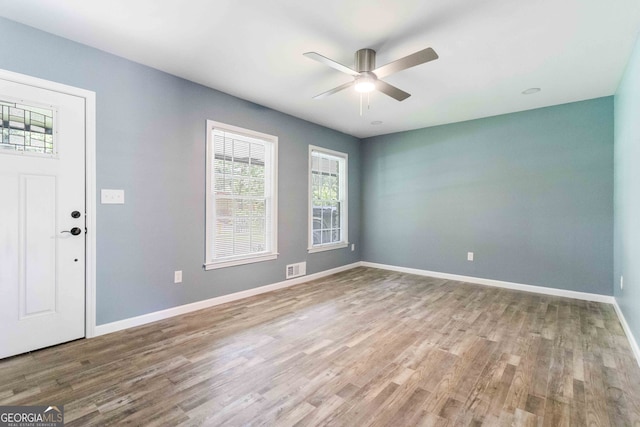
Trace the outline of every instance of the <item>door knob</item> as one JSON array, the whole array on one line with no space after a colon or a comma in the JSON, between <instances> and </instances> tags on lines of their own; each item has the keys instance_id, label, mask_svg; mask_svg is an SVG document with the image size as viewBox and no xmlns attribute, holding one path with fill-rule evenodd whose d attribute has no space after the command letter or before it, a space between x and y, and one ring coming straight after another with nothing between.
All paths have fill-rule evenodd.
<instances>
[{"instance_id":1,"label":"door knob","mask_svg":"<svg viewBox=\"0 0 640 427\"><path fill-rule=\"evenodd\" d=\"M66 230L61 232L61 234L64 233L69 233L75 236L80 235L82 231L81 229L77 227L74 227L70 230Z\"/></svg>"}]
</instances>

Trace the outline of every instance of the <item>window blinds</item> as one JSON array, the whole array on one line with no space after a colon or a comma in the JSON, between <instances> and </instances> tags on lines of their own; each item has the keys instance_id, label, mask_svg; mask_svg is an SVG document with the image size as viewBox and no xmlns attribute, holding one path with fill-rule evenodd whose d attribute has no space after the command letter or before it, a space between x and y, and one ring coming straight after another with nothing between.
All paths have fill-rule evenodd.
<instances>
[{"instance_id":1,"label":"window blinds","mask_svg":"<svg viewBox=\"0 0 640 427\"><path fill-rule=\"evenodd\" d=\"M214 208L214 227L212 239L213 251L213 260L268 252L270 248L269 228L272 220L270 216L272 199L272 184L270 180L271 157L270 142L230 132L213 129L213 170L211 186L213 192Z\"/></svg>"}]
</instances>

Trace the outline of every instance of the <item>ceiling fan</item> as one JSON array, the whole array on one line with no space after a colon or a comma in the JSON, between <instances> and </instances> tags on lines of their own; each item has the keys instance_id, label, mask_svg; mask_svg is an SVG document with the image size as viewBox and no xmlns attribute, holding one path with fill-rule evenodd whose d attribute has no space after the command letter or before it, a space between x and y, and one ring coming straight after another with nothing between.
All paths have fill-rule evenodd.
<instances>
[{"instance_id":1,"label":"ceiling fan","mask_svg":"<svg viewBox=\"0 0 640 427\"><path fill-rule=\"evenodd\" d=\"M427 48L397 60L376 68L375 64L376 52L372 49L360 49L355 54L355 69L350 68L315 52L310 52L304 53L304 56L322 63L337 70L350 75L354 77L354 80L322 93L313 97L315 99L323 98L352 86L359 92L366 93L377 90L399 101L403 101L411 95L400 89L381 80L380 79L401 71L439 58L437 54L432 48Z\"/></svg>"}]
</instances>

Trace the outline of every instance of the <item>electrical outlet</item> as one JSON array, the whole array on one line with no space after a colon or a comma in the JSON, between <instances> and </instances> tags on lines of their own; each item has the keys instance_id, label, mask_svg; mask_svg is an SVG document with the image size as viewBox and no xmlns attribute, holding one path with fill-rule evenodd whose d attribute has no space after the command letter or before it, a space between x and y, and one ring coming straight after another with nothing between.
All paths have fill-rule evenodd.
<instances>
[{"instance_id":1,"label":"electrical outlet","mask_svg":"<svg viewBox=\"0 0 640 427\"><path fill-rule=\"evenodd\" d=\"M355 251L355 244L351 244L351 251Z\"/></svg>"},{"instance_id":2,"label":"electrical outlet","mask_svg":"<svg viewBox=\"0 0 640 427\"><path fill-rule=\"evenodd\" d=\"M467 260L469 261L473 261L474 259L474 253L472 252L468 252L467 255Z\"/></svg>"},{"instance_id":3,"label":"electrical outlet","mask_svg":"<svg viewBox=\"0 0 640 427\"><path fill-rule=\"evenodd\" d=\"M624 278L621 274L620 279L620 289L622 290L624 287Z\"/></svg>"},{"instance_id":4,"label":"electrical outlet","mask_svg":"<svg viewBox=\"0 0 640 427\"><path fill-rule=\"evenodd\" d=\"M181 270L179 271L174 271L174 283L182 283L182 272Z\"/></svg>"}]
</instances>

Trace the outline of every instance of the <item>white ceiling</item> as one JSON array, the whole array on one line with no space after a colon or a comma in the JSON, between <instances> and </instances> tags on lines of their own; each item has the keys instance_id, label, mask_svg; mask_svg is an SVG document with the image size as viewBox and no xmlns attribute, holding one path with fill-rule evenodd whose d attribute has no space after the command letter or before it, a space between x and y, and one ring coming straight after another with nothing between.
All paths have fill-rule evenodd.
<instances>
[{"instance_id":1,"label":"white ceiling","mask_svg":"<svg viewBox=\"0 0 640 427\"><path fill-rule=\"evenodd\" d=\"M282 0L0 0L1 16L65 37L304 119L359 137L390 133L610 95L614 94L640 28L640 1L636 0L376 0L326 0L322 1ZM441 58L384 79L413 95L401 103L376 92L370 98L370 109L359 115L359 96L352 88L318 101L311 97L348 81L352 78L303 56L304 52L315 51L351 67L355 50L370 47L378 52L377 65L382 65L427 47L433 47ZM537 94L523 96L520 92L533 86L543 89Z\"/></svg>"}]
</instances>

